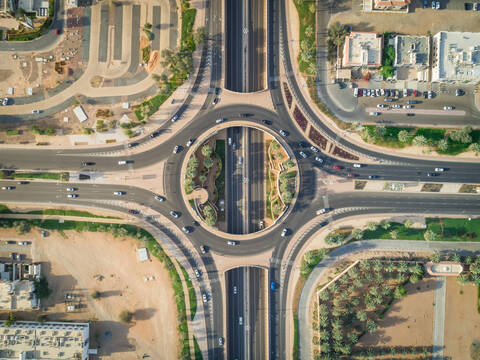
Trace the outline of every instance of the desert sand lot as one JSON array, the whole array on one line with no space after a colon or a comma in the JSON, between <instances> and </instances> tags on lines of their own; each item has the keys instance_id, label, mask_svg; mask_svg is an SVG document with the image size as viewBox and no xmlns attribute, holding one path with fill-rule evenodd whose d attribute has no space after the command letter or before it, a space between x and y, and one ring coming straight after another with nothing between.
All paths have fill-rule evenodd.
<instances>
[{"instance_id":1,"label":"desert sand lot","mask_svg":"<svg viewBox=\"0 0 480 360\"><path fill-rule=\"evenodd\" d=\"M115 239L111 234L66 231L64 236L55 231L43 239L36 228L28 234L19 237L13 229L2 229L0 239L23 239L31 241L32 260L45 262L42 266L42 273L46 275L53 293L43 305L49 320L69 320L86 321L90 319L96 319L91 328L91 348L98 347L101 359L129 360L142 358L143 354L148 354L150 359L177 359L179 352L177 332L176 306L170 280L161 263L155 259L142 263L138 262L136 250L137 242L133 239ZM66 313L65 296L66 292L79 295L80 310ZM123 309L134 312L134 322L127 326L118 322L119 314ZM100 291L101 299L93 300L90 295L94 290ZM28 317L33 320L36 314L24 313L18 316L19 320ZM153 276L154 280L144 282L146 276ZM97 275L104 277L98 281Z\"/></svg>"},{"instance_id":2,"label":"desert sand lot","mask_svg":"<svg viewBox=\"0 0 480 360\"><path fill-rule=\"evenodd\" d=\"M464 286L457 283L456 278L452 277L447 279L446 295L445 314L444 356L449 359L456 360L470 359L469 352L471 343L480 341L480 315L477 311L477 288L472 284L468 284ZM460 291L464 292L461 295Z\"/></svg>"},{"instance_id":3,"label":"desert sand lot","mask_svg":"<svg viewBox=\"0 0 480 360\"><path fill-rule=\"evenodd\" d=\"M407 296L393 303L391 308L387 312L384 318L378 321L378 330L372 334L368 333L361 337L358 345L363 346L378 346L382 347L389 346L431 346L433 339L433 323L435 284L434 278L426 278L416 284L408 284L404 287L408 292Z\"/></svg>"}]
</instances>

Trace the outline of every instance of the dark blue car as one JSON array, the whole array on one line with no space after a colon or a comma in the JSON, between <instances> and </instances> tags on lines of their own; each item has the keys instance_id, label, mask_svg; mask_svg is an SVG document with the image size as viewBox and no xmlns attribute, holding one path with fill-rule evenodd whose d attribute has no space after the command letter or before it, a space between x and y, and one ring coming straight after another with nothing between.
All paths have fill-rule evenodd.
<instances>
[{"instance_id":1,"label":"dark blue car","mask_svg":"<svg viewBox=\"0 0 480 360\"><path fill-rule=\"evenodd\" d=\"M428 6L428 0L424 0L423 4L423 8L427 8Z\"/></svg>"}]
</instances>

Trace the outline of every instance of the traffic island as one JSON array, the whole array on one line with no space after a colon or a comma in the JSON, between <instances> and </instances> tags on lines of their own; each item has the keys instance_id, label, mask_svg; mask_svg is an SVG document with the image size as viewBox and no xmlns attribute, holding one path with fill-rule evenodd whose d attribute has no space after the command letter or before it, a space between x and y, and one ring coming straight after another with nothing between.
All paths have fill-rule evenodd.
<instances>
[{"instance_id":1,"label":"traffic island","mask_svg":"<svg viewBox=\"0 0 480 360\"><path fill-rule=\"evenodd\" d=\"M187 208L192 214L208 230L214 232L228 233L230 238L242 239L253 238L272 228L294 205L299 184L299 173L293 153L285 142L266 127L232 121L227 124L220 122L207 133L192 141L186 155L182 169L182 192L185 200L188 204ZM239 216L243 217L243 231L232 231L231 221L238 221Z\"/></svg>"}]
</instances>

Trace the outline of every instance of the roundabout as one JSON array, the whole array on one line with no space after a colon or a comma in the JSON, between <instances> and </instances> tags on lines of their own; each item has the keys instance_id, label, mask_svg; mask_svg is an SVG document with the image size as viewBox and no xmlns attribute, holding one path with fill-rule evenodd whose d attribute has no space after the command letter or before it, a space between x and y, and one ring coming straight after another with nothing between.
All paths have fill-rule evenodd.
<instances>
[{"instance_id":1,"label":"roundabout","mask_svg":"<svg viewBox=\"0 0 480 360\"><path fill-rule=\"evenodd\" d=\"M265 125L219 117L217 125L211 128L196 139L190 139L180 172L180 189L187 209L192 217L206 230L228 239L245 240L257 238L273 231L280 231L282 236L287 236L288 229L279 230L278 226L288 215L295 205L300 182L298 165L292 150L283 137L278 135ZM187 227L183 230L188 233L190 229ZM237 245L233 240L229 245ZM267 119L264 123L270 123Z\"/></svg>"}]
</instances>

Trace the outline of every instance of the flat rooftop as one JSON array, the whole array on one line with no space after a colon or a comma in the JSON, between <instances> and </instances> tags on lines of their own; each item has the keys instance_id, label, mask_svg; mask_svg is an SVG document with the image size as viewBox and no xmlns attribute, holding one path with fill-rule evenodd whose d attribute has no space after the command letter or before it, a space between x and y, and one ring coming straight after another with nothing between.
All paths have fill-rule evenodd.
<instances>
[{"instance_id":1,"label":"flat rooftop","mask_svg":"<svg viewBox=\"0 0 480 360\"><path fill-rule=\"evenodd\" d=\"M55 359L66 360L79 359L84 360L88 359L89 335L89 323L73 323L51 322L40 323L36 322L19 321L7 328L3 323L0 326L0 359L22 359L51 360Z\"/></svg>"},{"instance_id":2,"label":"flat rooftop","mask_svg":"<svg viewBox=\"0 0 480 360\"><path fill-rule=\"evenodd\" d=\"M403 65L420 67L427 66L429 57L429 39L425 36L421 36L399 35L394 38L396 55L394 66L401 66Z\"/></svg>"},{"instance_id":3,"label":"flat rooftop","mask_svg":"<svg viewBox=\"0 0 480 360\"><path fill-rule=\"evenodd\" d=\"M446 81L450 80L457 81L480 81L480 32L439 32L433 38L433 52L434 56L432 70L432 81Z\"/></svg>"},{"instance_id":4,"label":"flat rooftop","mask_svg":"<svg viewBox=\"0 0 480 360\"><path fill-rule=\"evenodd\" d=\"M343 67L362 66L377 67L381 66L382 57L383 39L382 35L374 33L364 32L352 32L345 39L343 55Z\"/></svg>"},{"instance_id":5,"label":"flat rooftop","mask_svg":"<svg viewBox=\"0 0 480 360\"><path fill-rule=\"evenodd\" d=\"M34 280L40 276L41 266L40 264L31 264L19 262L2 262L0 265L0 310L29 310L38 308L39 304L39 301L34 294Z\"/></svg>"}]
</instances>

